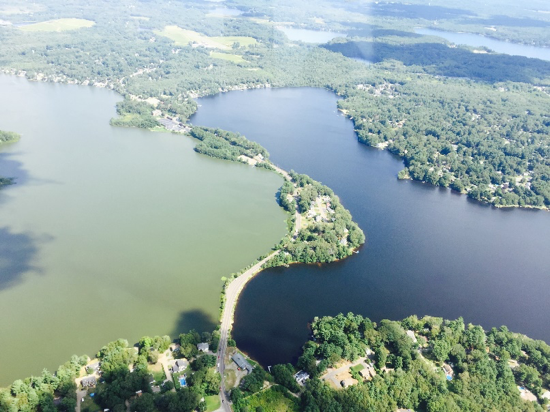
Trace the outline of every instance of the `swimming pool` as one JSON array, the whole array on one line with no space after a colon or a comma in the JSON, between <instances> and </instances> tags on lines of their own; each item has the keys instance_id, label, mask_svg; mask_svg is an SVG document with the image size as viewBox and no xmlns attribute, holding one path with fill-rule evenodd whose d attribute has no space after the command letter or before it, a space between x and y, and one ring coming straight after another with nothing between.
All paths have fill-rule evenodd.
<instances>
[{"instance_id":1,"label":"swimming pool","mask_svg":"<svg viewBox=\"0 0 550 412\"><path fill-rule=\"evenodd\" d=\"M179 378L180 385L183 387L187 386L186 385L186 381L185 376L184 378L183 376Z\"/></svg>"}]
</instances>

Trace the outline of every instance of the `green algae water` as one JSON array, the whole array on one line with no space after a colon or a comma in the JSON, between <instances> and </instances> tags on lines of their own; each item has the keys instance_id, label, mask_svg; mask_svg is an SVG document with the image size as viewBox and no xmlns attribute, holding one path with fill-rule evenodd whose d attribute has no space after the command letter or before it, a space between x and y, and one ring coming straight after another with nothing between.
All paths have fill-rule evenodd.
<instances>
[{"instance_id":1,"label":"green algae water","mask_svg":"<svg viewBox=\"0 0 550 412\"><path fill-rule=\"evenodd\" d=\"M18 378L40 373L44 367L52 370L75 354L93 355L106 342L122 337L134 342L144 335L167 334L175 335L192 327L200 331L213 330L218 320L221 277L240 270L279 241L286 231L285 214L276 202L275 195L283 180L273 173L243 165L208 158L193 152L195 142L187 136L111 127L108 120L115 115L115 103L122 99L113 92L86 87L33 83L17 77L0 76L0 130L16 131L23 136L18 143L0 146L0 176L16 177L16 184L0 190L0 383L3 387Z\"/></svg>"}]
</instances>

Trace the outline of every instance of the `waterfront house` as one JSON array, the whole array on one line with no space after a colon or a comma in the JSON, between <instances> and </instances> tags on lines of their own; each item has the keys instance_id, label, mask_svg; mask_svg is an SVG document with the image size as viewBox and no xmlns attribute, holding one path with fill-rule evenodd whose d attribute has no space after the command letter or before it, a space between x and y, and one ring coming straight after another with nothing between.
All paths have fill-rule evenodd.
<instances>
[{"instance_id":1,"label":"waterfront house","mask_svg":"<svg viewBox=\"0 0 550 412\"><path fill-rule=\"evenodd\" d=\"M183 359L178 359L172 367L172 372L174 373L178 373L183 371L187 368L189 364L187 360Z\"/></svg>"},{"instance_id":2,"label":"waterfront house","mask_svg":"<svg viewBox=\"0 0 550 412\"><path fill-rule=\"evenodd\" d=\"M233 355L232 359L237 365L241 370L245 370L249 373L251 373L253 369L252 365L239 353L235 353L237 354Z\"/></svg>"},{"instance_id":3,"label":"waterfront house","mask_svg":"<svg viewBox=\"0 0 550 412\"><path fill-rule=\"evenodd\" d=\"M86 388L96 386L97 382L96 377L92 375L84 377L81 381L81 384L83 388Z\"/></svg>"},{"instance_id":4,"label":"waterfront house","mask_svg":"<svg viewBox=\"0 0 550 412\"><path fill-rule=\"evenodd\" d=\"M198 350L204 352L208 352L209 350L209 344L207 343L198 343L197 346Z\"/></svg>"},{"instance_id":5,"label":"waterfront house","mask_svg":"<svg viewBox=\"0 0 550 412\"><path fill-rule=\"evenodd\" d=\"M308 373L304 371L300 371L294 375L294 377L296 380L298 384L302 385L306 382L305 381L309 379L310 377Z\"/></svg>"}]
</instances>

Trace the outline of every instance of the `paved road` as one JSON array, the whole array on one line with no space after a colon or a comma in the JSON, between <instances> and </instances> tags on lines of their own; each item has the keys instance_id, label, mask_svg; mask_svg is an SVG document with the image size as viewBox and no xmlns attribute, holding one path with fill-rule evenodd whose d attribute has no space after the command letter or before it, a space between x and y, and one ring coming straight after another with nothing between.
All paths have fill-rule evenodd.
<instances>
[{"instance_id":1,"label":"paved road","mask_svg":"<svg viewBox=\"0 0 550 412\"><path fill-rule=\"evenodd\" d=\"M232 326L235 307L239 296L245 285L261 268L264 264L280 252L276 251L255 265L231 282L226 289L225 294L226 299L222 316L220 330L220 340L217 354L219 358L219 371L222 377L220 396L222 403L221 410L229 412L231 411L228 398L228 393L226 393L224 378L225 366L225 356L227 348L227 340Z\"/></svg>"},{"instance_id":2,"label":"paved road","mask_svg":"<svg viewBox=\"0 0 550 412\"><path fill-rule=\"evenodd\" d=\"M219 359L219 371L222 378L220 390L221 408L216 411L231 412L231 407L229 403L228 393L226 391L224 378L225 366L225 356L227 348L227 340L231 330L234 318L234 312L239 296L245 285L261 268L264 264L278 254L281 251L277 250L255 265L235 279L228 285L225 291L225 303L221 320L219 345L217 354ZM296 219L295 238L302 225L301 219L301 215L298 210L298 206L296 201ZM283 176L286 180L291 181L291 176L284 170L273 165L276 171Z\"/></svg>"}]
</instances>

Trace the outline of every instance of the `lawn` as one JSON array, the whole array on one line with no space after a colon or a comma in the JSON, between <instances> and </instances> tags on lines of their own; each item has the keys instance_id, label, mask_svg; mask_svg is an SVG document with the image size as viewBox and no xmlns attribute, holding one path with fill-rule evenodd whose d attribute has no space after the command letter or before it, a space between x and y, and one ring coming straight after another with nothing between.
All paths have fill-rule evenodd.
<instances>
[{"instance_id":1,"label":"lawn","mask_svg":"<svg viewBox=\"0 0 550 412\"><path fill-rule=\"evenodd\" d=\"M362 364L358 364L358 365L351 367L350 369L355 372L358 372L364 369L366 367Z\"/></svg>"},{"instance_id":2,"label":"lawn","mask_svg":"<svg viewBox=\"0 0 550 412\"><path fill-rule=\"evenodd\" d=\"M255 39L250 37L236 36L228 36L210 37L194 31L180 28L180 27L172 25L173 26L166 26L164 30L154 32L157 34L168 38L174 41L178 45L186 46L191 42L193 42L208 48L215 48L225 50L229 50L236 41L242 46L248 46L256 43Z\"/></svg>"},{"instance_id":3,"label":"lawn","mask_svg":"<svg viewBox=\"0 0 550 412\"><path fill-rule=\"evenodd\" d=\"M96 412L101 411L101 409L97 404L93 402L93 398L89 396L91 392L92 394L94 390L92 388L92 391L85 396L85 400L81 405L81 411L84 412ZM82 399L78 399L79 402Z\"/></svg>"},{"instance_id":4,"label":"lawn","mask_svg":"<svg viewBox=\"0 0 550 412\"><path fill-rule=\"evenodd\" d=\"M210 396L206 396L205 399L207 409L207 412L212 412L220 408L221 404L221 403L219 395L214 395Z\"/></svg>"},{"instance_id":5,"label":"lawn","mask_svg":"<svg viewBox=\"0 0 550 412\"><path fill-rule=\"evenodd\" d=\"M218 37L212 37L210 38L228 47L230 47L236 42L240 44L240 46L244 46L249 47L247 46L253 45L257 43L256 39L252 38L253 37L239 36L222 36Z\"/></svg>"},{"instance_id":6,"label":"lawn","mask_svg":"<svg viewBox=\"0 0 550 412\"><path fill-rule=\"evenodd\" d=\"M225 53L217 52L210 52L210 55L212 58L226 60L235 63L245 63L248 62L239 55Z\"/></svg>"},{"instance_id":7,"label":"lawn","mask_svg":"<svg viewBox=\"0 0 550 412\"><path fill-rule=\"evenodd\" d=\"M235 386L237 378L235 370L228 368L226 368L224 373L225 377L226 387L231 387Z\"/></svg>"},{"instance_id":8,"label":"lawn","mask_svg":"<svg viewBox=\"0 0 550 412\"><path fill-rule=\"evenodd\" d=\"M20 27L21 31L34 32L57 32L73 30L92 27L96 23L89 20L73 18L64 18L60 19L46 21L38 23L31 24Z\"/></svg>"},{"instance_id":9,"label":"lawn","mask_svg":"<svg viewBox=\"0 0 550 412\"><path fill-rule=\"evenodd\" d=\"M257 407L262 407L265 412L295 412L299 411L298 400L287 397L282 393L272 388L266 390L246 398L248 410L254 411Z\"/></svg>"}]
</instances>

